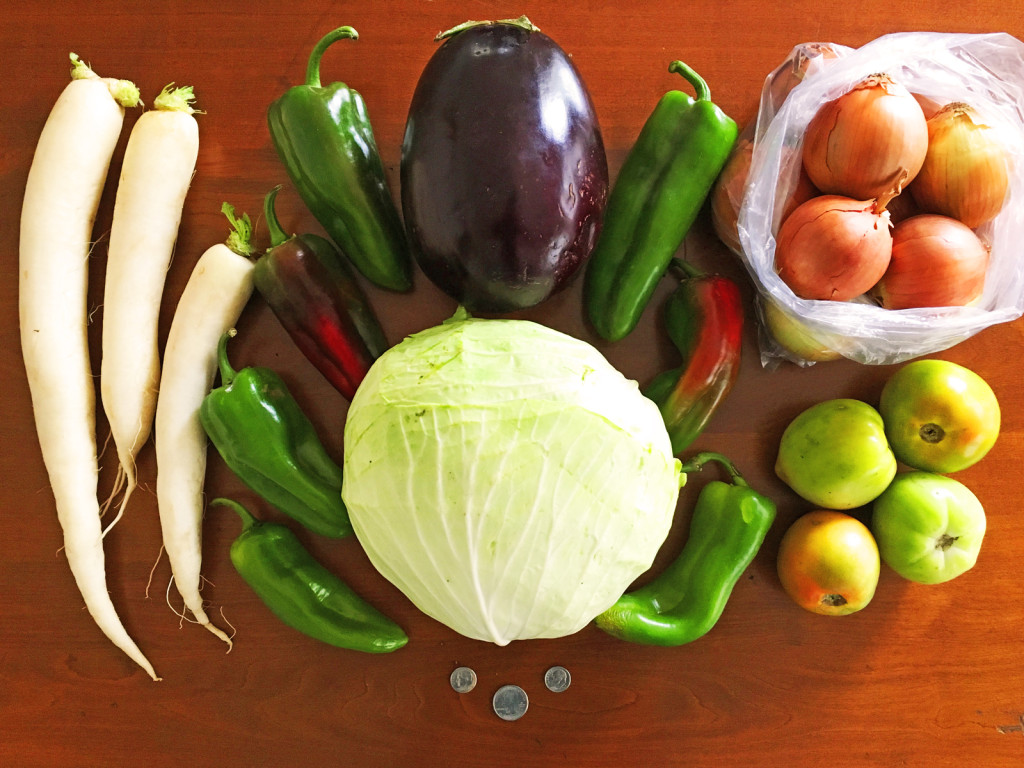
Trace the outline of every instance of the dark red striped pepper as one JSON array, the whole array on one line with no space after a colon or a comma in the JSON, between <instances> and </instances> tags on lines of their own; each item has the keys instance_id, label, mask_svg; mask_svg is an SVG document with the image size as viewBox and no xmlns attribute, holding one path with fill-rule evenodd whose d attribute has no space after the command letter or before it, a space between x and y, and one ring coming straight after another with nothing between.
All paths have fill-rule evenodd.
<instances>
[{"instance_id":1,"label":"dark red striped pepper","mask_svg":"<svg viewBox=\"0 0 1024 768\"><path fill-rule=\"evenodd\" d=\"M313 234L287 236L279 225L274 209L274 201L279 188L275 188L265 197L264 212L271 238L271 248L255 263L254 285L300 350L340 393L350 400L373 362L388 348L386 338L374 313L353 273L334 246L326 238Z\"/></svg>"},{"instance_id":2,"label":"dark red striped pepper","mask_svg":"<svg viewBox=\"0 0 1024 768\"><path fill-rule=\"evenodd\" d=\"M668 334L682 356L682 365L659 374L646 388L644 394L658 405L666 424L675 454L682 452L700 435L719 406L728 394L738 374L742 347L743 311L739 289L735 282L721 275L704 274L681 259L674 259L673 269L682 275L680 285L666 302L664 319Z\"/></svg>"}]
</instances>

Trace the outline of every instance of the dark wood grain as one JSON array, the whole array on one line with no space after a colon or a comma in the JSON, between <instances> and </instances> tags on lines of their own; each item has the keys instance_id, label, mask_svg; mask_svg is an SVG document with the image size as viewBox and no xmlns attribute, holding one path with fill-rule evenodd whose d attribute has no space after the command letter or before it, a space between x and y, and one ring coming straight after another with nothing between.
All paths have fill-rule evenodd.
<instances>
[{"instance_id":1,"label":"dark wood grain","mask_svg":"<svg viewBox=\"0 0 1024 768\"><path fill-rule=\"evenodd\" d=\"M256 216L266 190L285 179L265 131L266 106L302 75L308 49L328 28L344 23L357 27L361 40L332 49L322 65L325 79L342 79L364 93L394 188L406 112L417 77L434 49L433 34L469 18L501 18L525 12L571 54L593 93L614 174L659 94L676 84L664 70L671 59L683 58L707 78L717 102L742 123L754 117L762 80L798 42L829 41L857 47L886 32L912 30L1024 33L1016 4L991 0L958 3L676 2L334 2L88 2L69 6L26 0L6 7L0 30L3 76L0 86L0 307L0 371L6 384L2 419L3 523L0 546L0 765L457 766L1018 766L1024 759L1022 649L1020 460L1024 453L1024 322L996 326L937 356L967 364L991 382L1004 407L1001 439L983 462L959 475L986 505L990 527L977 568L942 587L914 587L885 569L873 604L842 620L811 616L788 601L775 576L774 558L783 529L807 508L772 474L775 446L788 419L814 401L842 395L874 401L890 368L844 362L766 370L759 365L754 324L749 322L741 378L700 444L728 453L753 483L779 501L779 520L712 633L689 646L663 650L621 643L590 627L571 637L496 647L460 637L423 615L372 569L356 541L305 540L317 556L407 629L412 642L390 657L368 657L319 645L274 620L233 571L226 555L239 523L224 511L210 511L204 529L204 595L218 621L237 629L234 651L175 615L165 600L170 571L160 552L151 446L141 453L142 490L106 541L110 592L128 628L165 679L154 684L103 637L83 608L60 548L61 536L34 432L17 331L17 233L22 193L36 139L51 105L67 81L67 53L75 50L104 74L134 79L149 102L168 81L196 86L203 144L168 283L160 324L164 340L176 300L199 254L227 234L219 205L226 200ZM268 310L254 300L241 319L236 361L269 365L281 371L339 457L346 404L299 354ZM450 315L453 303L417 275L416 291L404 298L367 288L392 342ZM643 381L670 362L670 352L649 312L628 342L598 345L626 374ZM524 315L598 343L581 318L579 280L567 291ZM750 300L750 283L701 219L685 244L692 259L738 278ZM489 696L503 683L519 683L532 697L527 717L509 724L492 715ZM699 480L683 491L676 523L653 571L679 550ZM252 499L218 460L210 460L208 491ZM277 208L288 230L316 228L288 187ZM465 664L478 671L477 690L457 696L447 682L452 668ZM560 695L544 690L542 673L555 663L572 671L572 687ZM100 311L104 251L102 238L91 262L93 301ZM114 189L106 189L96 235L109 229ZM106 454L100 488L111 486L114 461ZM98 371L99 325L90 334Z\"/></svg>"}]
</instances>

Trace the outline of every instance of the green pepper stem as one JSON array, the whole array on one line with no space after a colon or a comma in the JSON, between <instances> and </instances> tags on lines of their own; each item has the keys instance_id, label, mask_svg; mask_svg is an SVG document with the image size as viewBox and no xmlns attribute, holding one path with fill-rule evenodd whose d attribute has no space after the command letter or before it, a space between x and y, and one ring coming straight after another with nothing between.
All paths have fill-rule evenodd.
<instances>
[{"instance_id":1,"label":"green pepper stem","mask_svg":"<svg viewBox=\"0 0 1024 768\"><path fill-rule=\"evenodd\" d=\"M234 337L237 333L236 329L232 328L220 336L217 353L219 370L221 379L223 385L228 385L232 383L237 373L235 369L231 366L227 353L227 343L230 338Z\"/></svg>"},{"instance_id":2,"label":"green pepper stem","mask_svg":"<svg viewBox=\"0 0 1024 768\"><path fill-rule=\"evenodd\" d=\"M248 509L238 502L224 497L217 497L209 502L210 506L226 506L235 511L241 517L243 524L243 532L248 530L261 523Z\"/></svg>"},{"instance_id":3,"label":"green pepper stem","mask_svg":"<svg viewBox=\"0 0 1024 768\"><path fill-rule=\"evenodd\" d=\"M669 65L669 72L681 74L694 88L696 94L697 100L711 100L710 90L705 80L695 71L682 61L676 60Z\"/></svg>"},{"instance_id":4,"label":"green pepper stem","mask_svg":"<svg viewBox=\"0 0 1024 768\"><path fill-rule=\"evenodd\" d=\"M308 60L305 85L313 87L321 87L320 70L321 59L327 48L335 42L342 39L358 39L358 32L350 26L343 26L333 30L323 37L312 50Z\"/></svg>"},{"instance_id":5,"label":"green pepper stem","mask_svg":"<svg viewBox=\"0 0 1024 768\"><path fill-rule=\"evenodd\" d=\"M264 216L266 220L271 240L271 246L275 247L284 243L289 238L281 227L275 211L275 202L277 194L281 188L280 184L269 191L265 197L264 202Z\"/></svg>"},{"instance_id":6,"label":"green pepper stem","mask_svg":"<svg viewBox=\"0 0 1024 768\"><path fill-rule=\"evenodd\" d=\"M678 274L681 280L691 278L703 277L706 274L685 260L674 256L670 264L670 269Z\"/></svg>"},{"instance_id":7,"label":"green pepper stem","mask_svg":"<svg viewBox=\"0 0 1024 768\"><path fill-rule=\"evenodd\" d=\"M683 464L681 471L687 473L701 471L706 463L710 461L716 462L722 465L729 474L733 484L739 486L748 487L748 484L735 466L732 461L720 453L708 451L704 451L696 454Z\"/></svg>"}]
</instances>

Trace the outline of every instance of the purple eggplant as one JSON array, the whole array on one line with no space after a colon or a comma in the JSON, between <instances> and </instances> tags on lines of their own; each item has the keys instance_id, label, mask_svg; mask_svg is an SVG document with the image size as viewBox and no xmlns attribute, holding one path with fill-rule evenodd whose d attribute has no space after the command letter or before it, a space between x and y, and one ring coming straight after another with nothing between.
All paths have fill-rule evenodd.
<instances>
[{"instance_id":1,"label":"purple eggplant","mask_svg":"<svg viewBox=\"0 0 1024 768\"><path fill-rule=\"evenodd\" d=\"M413 251L424 273L441 289L471 311L503 313L534 306L565 286L590 254L599 236L609 185L604 145L592 100L573 62L554 41L523 19L494 22L469 22L437 37L444 40L425 67L413 95L402 148L401 169L402 208Z\"/></svg>"}]
</instances>

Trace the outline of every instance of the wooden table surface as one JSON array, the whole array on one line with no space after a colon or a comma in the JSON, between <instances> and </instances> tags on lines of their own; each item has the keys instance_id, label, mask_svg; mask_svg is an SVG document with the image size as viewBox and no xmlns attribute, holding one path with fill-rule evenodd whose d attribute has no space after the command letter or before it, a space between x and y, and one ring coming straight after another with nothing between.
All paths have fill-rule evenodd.
<instances>
[{"instance_id":1,"label":"wooden table surface","mask_svg":"<svg viewBox=\"0 0 1024 768\"><path fill-rule=\"evenodd\" d=\"M1024 32L1016 4L993 0L773 4L756 1L552 2L168 2L145 4L99 0L68 7L27 0L8 6L0 32L0 233L2 369L7 392L0 426L4 528L0 541L0 765L521 766L1007 766L1024 764L1021 569L1020 460L1024 453L1024 322L1004 323L936 356L972 367L992 384L1003 405L1002 435L985 461L958 475L985 504L990 528L976 569L938 588L910 585L885 568L873 604L849 618L824 618L805 613L784 596L773 566L781 533L807 506L773 476L775 448L787 420L814 401L843 396L875 402L891 367L867 367L849 361L765 370L758 360L750 280L701 218L684 245L690 258L739 279L749 304L740 380L698 445L727 453L780 508L776 524L713 632L690 645L669 650L625 644L591 626L570 637L498 647L461 637L420 613L372 568L356 541L305 540L317 556L406 629L411 642L397 654L371 657L318 644L279 623L255 598L227 560L239 521L225 511L210 511L204 525L204 597L217 620L237 630L231 653L207 631L179 619L160 549L152 445L141 453L142 490L106 541L109 589L127 627L164 678L156 684L104 638L84 609L61 550L61 534L35 434L17 330L17 229L25 180L39 130L68 77L68 51L77 52L103 74L134 79L148 101L168 82L195 85L203 140L161 312L161 342L187 277L201 252L227 235L220 202L257 214L265 191L286 179L265 129L265 109L286 87L302 79L308 50L328 28L351 23L362 39L333 48L323 63L324 80L343 80L364 93L395 192L404 121L416 79L435 48L434 34L469 18L502 18L524 13L572 55L594 98L613 175L660 93L679 84L665 69L670 60L681 57L708 78L715 100L742 124L755 116L762 80L798 42L827 41L856 47L892 31ZM240 320L235 362L279 369L319 427L329 449L339 457L346 403L299 354L267 308L254 298ZM367 288L391 342L447 317L455 305L418 274L415 293L403 297ZM598 345L621 370L642 382L671 363L671 352L649 311L628 341ZM108 184L96 226L97 247L91 260L93 364L98 371L102 280L114 189ZM582 319L579 280L568 291L523 315L599 343ZM503 722L491 712L491 694L505 682L521 685L531 697L529 712L518 722ZM675 525L654 567L659 569L681 547L700 479L682 492ZM277 204L287 230L316 228L287 185ZM253 500L212 454L207 491ZM459 664L474 668L480 683L469 695L454 694L448 675ZM560 695L545 690L542 674L555 663L570 669L573 685ZM115 461L110 451L101 460L100 488L110 488ZM110 178L115 174L136 111L129 114Z\"/></svg>"}]
</instances>

